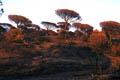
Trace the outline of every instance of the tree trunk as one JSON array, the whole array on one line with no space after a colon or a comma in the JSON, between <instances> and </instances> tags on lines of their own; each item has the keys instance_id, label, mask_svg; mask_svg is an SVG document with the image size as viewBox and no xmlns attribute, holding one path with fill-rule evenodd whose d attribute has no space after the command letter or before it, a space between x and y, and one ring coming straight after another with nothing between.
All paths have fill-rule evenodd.
<instances>
[{"instance_id":1,"label":"tree trunk","mask_svg":"<svg viewBox=\"0 0 120 80\"><path fill-rule=\"evenodd\" d=\"M19 28L18 23L17 24L17 28Z\"/></svg>"},{"instance_id":2,"label":"tree trunk","mask_svg":"<svg viewBox=\"0 0 120 80\"><path fill-rule=\"evenodd\" d=\"M65 32L68 32L67 31L67 23L68 23L66 19L65 22ZM67 34L65 33L65 40L67 38Z\"/></svg>"},{"instance_id":3,"label":"tree trunk","mask_svg":"<svg viewBox=\"0 0 120 80\"><path fill-rule=\"evenodd\" d=\"M102 75L102 64L99 63L100 54L101 53L97 54L96 61L96 73Z\"/></svg>"}]
</instances>

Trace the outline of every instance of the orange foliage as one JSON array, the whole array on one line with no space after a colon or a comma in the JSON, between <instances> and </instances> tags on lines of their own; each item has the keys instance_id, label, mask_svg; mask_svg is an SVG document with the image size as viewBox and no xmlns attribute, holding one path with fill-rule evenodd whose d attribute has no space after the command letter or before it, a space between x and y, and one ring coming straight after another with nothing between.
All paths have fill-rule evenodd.
<instances>
[{"instance_id":1,"label":"orange foliage","mask_svg":"<svg viewBox=\"0 0 120 80\"><path fill-rule=\"evenodd\" d=\"M96 29L92 32L95 33L99 33L99 30Z\"/></svg>"},{"instance_id":2,"label":"orange foliage","mask_svg":"<svg viewBox=\"0 0 120 80\"><path fill-rule=\"evenodd\" d=\"M32 23L32 21L25 17L20 15L9 15L8 17L10 21L12 21L16 23L17 25L17 27L23 25L27 23Z\"/></svg>"},{"instance_id":3,"label":"orange foliage","mask_svg":"<svg viewBox=\"0 0 120 80\"><path fill-rule=\"evenodd\" d=\"M62 40L64 38L67 33L66 30L59 30L58 33L58 35L62 37Z\"/></svg>"},{"instance_id":4,"label":"orange foliage","mask_svg":"<svg viewBox=\"0 0 120 80\"><path fill-rule=\"evenodd\" d=\"M111 50L112 56L120 56L120 45L112 45Z\"/></svg>"},{"instance_id":5,"label":"orange foliage","mask_svg":"<svg viewBox=\"0 0 120 80\"><path fill-rule=\"evenodd\" d=\"M7 40L10 41L16 41L14 42L18 41L22 41L24 38L23 33L22 35L23 30L19 29L12 29L8 31L5 35Z\"/></svg>"},{"instance_id":6,"label":"orange foliage","mask_svg":"<svg viewBox=\"0 0 120 80\"><path fill-rule=\"evenodd\" d=\"M83 20L82 19L80 15L78 15L80 14L72 10L66 9L58 9L57 11L56 9L56 14L63 19L64 19L65 24L65 28L63 29L67 30L67 24L70 23L77 21Z\"/></svg>"},{"instance_id":7,"label":"orange foliage","mask_svg":"<svg viewBox=\"0 0 120 80\"><path fill-rule=\"evenodd\" d=\"M81 26L81 23L76 22L72 24L73 27L77 29L78 32Z\"/></svg>"},{"instance_id":8,"label":"orange foliage","mask_svg":"<svg viewBox=\"0 0 120 80\"><path fill-rule=\"evenodd\" d=\"M79 30L83 32L88 32L93 31L93 27L87 24L82 24L77 22L72 24L74 28L75 27L78 31Z\"/></svg>"},{"instance_id":9,"label":"orange foliage","mask_svg":"<svg viewBox=\"0 0 120 80\"><path fill-rule=\"evenodd\" d=\"M116 70L120 69L120 57L115 57L109 56L110 60L111 60L111 64L110 68L109 68L111 72Z\"/></svg>"},{"instance_id":10,"label":"orange foliage","mask_svg":"<svg viewBox=\"0 0 120 80\"><path fill-rule=\"evenodd\" d=\"M81 32L83 35L83 40L87 41L90 35L93 31L93 27L87 24L82 24L77 22L75 23L74 23L71 25L77 29L77 32Z\"/></svg>"},{"instance_id":11,"label":"orange foliage","mask_svg":"<svg viewBox=\"0 0 120 80\"><path fill-rule=\"evenodd\" d=\"M100 33L92 33L89 39L90 45L90 46L93 50L93 51L98 53L99 52L103 52L108 46L108 40L106 36L103 32L98 32Z\"/></svg>"},{"instance_id":12,"label":"orange foliage","mask_svg":"<svg viewBox=\"0 0 120 80\"><path fill-rule=\"evenodd\" d=\"M108 32L110 34L119 34L120 32L120 23L113 21L103 21L105 22L101 22L100 25L101 26L103 31Z\"/></svg>"},{"instance_id":13,"label":"orange foliage","mask_svg":"<svg viewBox=\"0 0 120 80\"><path fill-rule=\"evenodd\" d=\"M62 19L67 20L71 20L71 19L79 17L80 18L79 14L76 12L72 10L66 9L58 9L57 11L56 9L56 14L62 18Z\"/></svg>"}]
</instances>

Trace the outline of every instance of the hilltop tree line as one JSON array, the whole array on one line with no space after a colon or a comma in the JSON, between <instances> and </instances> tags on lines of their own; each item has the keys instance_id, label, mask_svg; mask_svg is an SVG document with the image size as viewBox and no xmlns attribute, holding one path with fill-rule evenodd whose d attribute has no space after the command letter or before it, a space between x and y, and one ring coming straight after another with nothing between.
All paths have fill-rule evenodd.
<instances>
[{"instance_id":1,"label":"hilltop tree line","mask_svg":"<svg viewBox=\"0 0 120 80\"><path fill-rule=\"evenodd\" d=\"M80 15L80 14L75 11L67 9L59 9L55 11L58 16L63 19L63 21L56 23L46 21L42 21L41 24L47 29L42 29L39 25L35 24L33 24L31 20L23 16L19 15L8 15L8 19L12 22L16 24L16 27L8 23L0 23L0 35L2 35L4 34L8 36L7 38L11 37L10 38L9 40L12 40L12 36L14 40L15 39L17 39L17 41L20 37L20 33L22 36L22 31L27 33L27 31L32 30L33 30L29 35L33 32L35 32L33 31L40 32L39 36L40 35L48 36L55 35L59 35L64 38L62 39L77 38L82 38L83 41L92 41L93 43L94 48L98 48L94 45L94 41L99 45L96 45L102 48L104 45L105 44L109 44L109 46L113 46L112 45L114 41L118 41L119 43L120 27L120 23L113 21L106 21L100 22L100 26L102 29L102 31L93 30L93 27L91 25L87 24L80 23L80 22L82 19ZM76 29L75 32L72 32L68 30L72 27ZM57 29L57 32L54 31L54 29ZM11 29L9 30L7 32L7 29ZM18 37L17 35L18 33L19 35ZM101 39L101 43L100 41ZM16 38L15 37L16 35Z\"/></svg>"}]
</instances>

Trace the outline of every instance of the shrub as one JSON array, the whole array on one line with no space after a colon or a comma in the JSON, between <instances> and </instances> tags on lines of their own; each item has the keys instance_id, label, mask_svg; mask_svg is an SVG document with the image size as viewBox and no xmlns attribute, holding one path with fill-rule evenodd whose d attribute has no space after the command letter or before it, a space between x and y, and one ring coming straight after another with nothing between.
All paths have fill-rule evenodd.
<instances>
[{"instance_id":1,"label":"shrub","mask_svg":"<svg viewBox=\"0 0 120 80\"><path fill-rule=\"evenodd\" d=\"M63 30L59 30L58 33L58 34L62 39L66 37L67 35L67 31Z\"/></svg>"},{"instance_id":2,"label":"shrub","mask_svg":"<svg viewBox=\"0 0 120 80\"><path fill-rule=\"evenodd\" d=\"M90 45L90 46L93 50L93 51L98 53L99 51L101 53L102 52L108 48L108 40L106 36L103 32L99 32L97 33L92 33L89 39Z\"/></svg>"},{"instance_id":3,"label":"shrub","mask_svg":"<svg viewBox=\"0 0 120 80\"><path fill-rule=\"evenodd\" d=\"M109 57L111 61L111 65L109 69L111 73L112 72L113 72L119 69L120 69L120 61L119 57L115 57L109 56Z\"/></svg>"},{"instance_id":4,"label":"shrub","mask_svg":"<svg viewBox=\"0 0 120 80\"><path fill-rule=\"evenodd\" d=\"M57 35L57 33L51 30L48 30L48 34L53 36Z\"/></svg>"},{"instance_id":5,"label":"shrub","mask_svg":"<svg viewBox=\"0 0 120 80\"><path fill-rule=\"evenodd\" d=\"M73 38L75 34L73 33L75 32L71 32L71 31L67 33L67 35L69 38Z\"/></svg>"},{"instance_id":6,"label":"shrub","mask_svg":"<svg viewBox=\"0 0 120 80\"><path fill-rule=\"evenodd\" d=\"M48 38L50 37L41 36L39 38L38 36L36 43L39 44L40 44L44 42L48 42L52 41Z\"/></svg>"},{"instance_id":7,"label":"shrub","mask_svg":"<svg viewBox=\"0 0 120 80\"><path fill-rule=\"evenodd\" d=\"M75 37L79 37L83 35L83 33L79 31L75 31Z\"/></svg>"},{"instance_id":8,"label":"shrub","mask_svg":"<svg viewBox=\"0 0 120 80\"><path fill-rule=\"evenodd\" d=\"M12 29L8 31L5 35L6 39L11 42L22 42L24 38L23 34L22 33L23 30L17 29Z\"/></svg>"},{"instance_id":9,"label":"shrub","mask_svg":"<svg viewBox=\"0 0 120 80\"><path fill-rule=\"evenodd\" d=\"M112 56L120 56L120 45L112 45L111 50Z\"/></svg>"},{"instance_id":10,"label":"shrub","mask_svg":"<svg viewBox=\"0 0 120 80\"><path fill-rule=\"evenodd\" d=\"M5 37L4 35L0 35L0 41L4 41Z\"/></svg>"}]
</instances>

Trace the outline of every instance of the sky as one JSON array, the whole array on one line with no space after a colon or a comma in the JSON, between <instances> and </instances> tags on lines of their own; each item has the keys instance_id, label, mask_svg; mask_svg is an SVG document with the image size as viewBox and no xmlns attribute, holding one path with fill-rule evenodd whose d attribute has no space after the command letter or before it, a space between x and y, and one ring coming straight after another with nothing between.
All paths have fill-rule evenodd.
<instances>
[{"instance_id":1,"label":"sky","mask_svg":"<svg viewBox=\"0 0 120 80\"><path fill-rule=\"evenodd\" d=\"M56 23L62 21L63 21L60 17L55 14L55 10L60 9L68 9L73 10L79 13L82 18L82 19L81 23L88 24L94 27L94 29L100 29L99 23L103 21L111 21L109 20L120 22L120 0L0 0L3 2L3 6L0 7L4 8L5 13L0 17L0 23L11 23L8 19L8 15L12 14L21 15L26 17L30 19L34 24L38 24L39 25L43 28L43 27L40 23L43 21L47 21Z\"/></svg>"}]
</instances>

